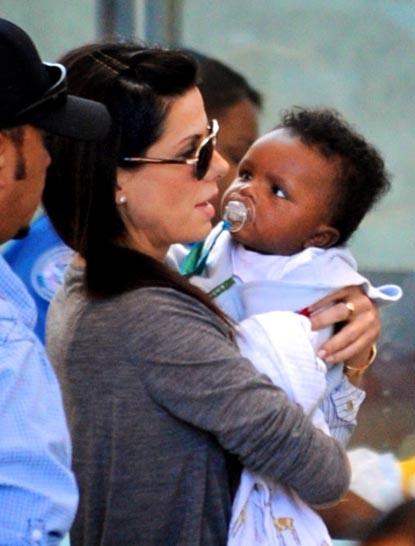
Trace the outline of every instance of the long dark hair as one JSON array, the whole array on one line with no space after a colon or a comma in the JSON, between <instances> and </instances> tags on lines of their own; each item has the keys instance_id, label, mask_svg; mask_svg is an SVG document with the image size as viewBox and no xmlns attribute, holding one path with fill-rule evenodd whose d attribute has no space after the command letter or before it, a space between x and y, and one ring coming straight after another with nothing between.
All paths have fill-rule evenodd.
<instances>
[{"instance_id":1,"label":"long dark hair","mask_svg":"<svg viewBox=\"0 0 415 546\"><path fill-rule=\"evenodd\" d=\"M131 44L91 44L71 51L60 60L67 67L69 91L73 94L100 101L106 105L112 117L112 125L109 133L102 141L94 143L81 143L61 138L52 138L49 144L52 157L52 164L48 173L43 200L46 211L61 238L86 260L85 286L90 298L110 297L137 288L152 286L171 287L196 298L221 317L226 318L204 293L192 285L178 273L147 255L124 246L125 228L115 203L116 175L118 166L129 168L122 161L123 157L144 155L146 150L162 135L165 120L171 101L195 87L197 79L197 65L191 58L182 52Z\"/></svg>"}]
</instances>

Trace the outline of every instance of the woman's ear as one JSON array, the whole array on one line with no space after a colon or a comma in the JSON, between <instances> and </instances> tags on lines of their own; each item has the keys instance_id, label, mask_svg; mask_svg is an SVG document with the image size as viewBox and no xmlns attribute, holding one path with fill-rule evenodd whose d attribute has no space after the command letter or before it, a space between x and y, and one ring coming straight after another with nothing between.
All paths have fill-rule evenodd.
<instances>
[{"instance_id":1,"label":"woman's ear","mask_svg":"<svg viewBox=\"0 0 415 546\"><path fill-rule=\"evenodd\" d=\"M335 228L325 225L321 225L312 236L303 243L303 248L314 247L327 249L335 245L339 239L340 235L339 231Z\"/></svg>"},{"instance_id":2,"label":"woman's ear","mask_svg":"<svg viewBox=\"0 0 415 546\"><path fill-rule=\"evenodd\" d=\"M117 168L117 177L115 193L115 200L117 204L126 204L126 192L128 184L128 181L131 176L129 172L123 169Z\"/></svg>"}]
</instances>

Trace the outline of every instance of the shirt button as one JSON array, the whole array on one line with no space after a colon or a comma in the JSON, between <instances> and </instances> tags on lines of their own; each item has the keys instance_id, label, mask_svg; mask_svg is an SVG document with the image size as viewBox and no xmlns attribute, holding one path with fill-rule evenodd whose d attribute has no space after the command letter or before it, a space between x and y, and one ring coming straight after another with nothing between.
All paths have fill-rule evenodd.
<instances>
[{"instance_id":1,"label":"shirt button","mask_svg":"<svg viewBox=\"0 0 415 546\"><path fill-rule=\"evenodd\" d=\"M350 411L352 411L354 408L354 404L353 400L348 400L346 404L347 409Z\"/></svg>"},{"instance_id":2,"label":"shirt button","mask_svg":"<svg viewBox=\"0 0 415 546\"><path fill-rule=\"evenodd\" d=\"M33 541L40 541L42 538L43 534L41 530L39 529L34 529L31 534L31 537Z\"/></svg>"}]
</instances>

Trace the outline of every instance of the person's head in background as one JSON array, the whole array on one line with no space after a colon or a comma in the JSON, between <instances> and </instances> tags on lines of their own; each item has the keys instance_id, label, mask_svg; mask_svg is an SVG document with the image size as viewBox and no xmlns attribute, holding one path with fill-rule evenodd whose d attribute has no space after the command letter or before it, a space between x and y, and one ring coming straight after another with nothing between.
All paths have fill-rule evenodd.
<instances>
[{"instance_id":1,"label":"person's head in background","mask_svg":"<svg viewBox=\"0 0 415 546\"><path fill-rule=\"evenodd\" d=\"M223 206L231 201L242 202L252 213L252 219L233 234L234 239L246 247L263 253L285 255L292 255L309 247L328 248L335 245L344 245L356 229L365 215L390 187L390 180L382 158L375 148L358 133L334 110L320 109L293 108L285 113L277 127L256 141L247 152L239 165L237 177L224 195Z\"/></svg>"},{"instance_id":2,"label":"person's head in background","mask_svg":"<svg viewBox=\"0 0 415 546\"><path fill-rule=\"evenodd\" d=\"M195 61L183 52L144 47L136 44L90 44L70 52L60 60L67 68L69 88L82 96L100 101L107 106L113 121L110 131L102 143L80 146L62 139L51 142L51 150L56 160L48 175L43 199L46 211L62 239L86 260L86 282L90 294L106 294L124 291L127 286L136 287L147 275L151 282L177 286L184 282L161 265L168 248L174 242L189 242L203 238L209 233L214 210L209 201L216 195L218 179L226 173L227 164L215 150L215 123L209 124L197 83L197 67Z\"/></svg>"},{"instance_id":3,"label":"person's head in background","mask_svg":"<svg viewBox=\"0 0 415 546\"><path fill-rule=\"evenodd\" d=\"M361 542L361 546L415 546L415 498L397 506L380 519L364 540Z\"/></svg>"},{"instance_id":4,"label":"person's head in background","mask_svg":"<svg viewBox=\"0 0 415 546\"><path fill-rule=\"evenodd\" d=\"M42 62L35 45L25 31L10 21L0 18L0 63L1 67L0 86L0 244L10 239L24 237L28 232L31 219L40 200L50 157L44 145L45 131L74 138L96 138L108 128L109 122L104 106L67 95L65 68L60 64Z\"/></svg>"},{"instance_id":5,"label":"person's head in background","mask_svg":"<svg viewBox=\"0 0 415 546\"><path fill-rule=\"evenodd\" d=\"M258 138L258 117L262 104L262 96L239 72L218 60L190 49L185 49L199 64L198 86L202 94L208 118L214 118L218 120L220 127L217 144L217 150L226 160L229 164L229 170L227 174L219 183L219 196L211 202L215 206L216 213L213 223L215 224L221 220L220 209L221 198L223 193L234 179L237 171L237 166L249 147Z\"/></svg>"}]
</instances>

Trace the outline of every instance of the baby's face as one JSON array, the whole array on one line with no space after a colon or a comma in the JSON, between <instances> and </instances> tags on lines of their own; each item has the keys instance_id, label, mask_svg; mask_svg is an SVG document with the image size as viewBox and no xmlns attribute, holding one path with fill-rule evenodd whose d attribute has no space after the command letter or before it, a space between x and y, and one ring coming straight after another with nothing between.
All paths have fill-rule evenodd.
<instances>
[{"instance_id":1,"label":"baby's face","mask_svg":"<svg viewBox=\"0 0 415 546\"><path fill-rule=\"evenodd\" d=\"M310 246L328 247L335 243L338 231L330 227L331 204L335 197L334 179L339 165L337 159L327 159L316 149L303 144L300 139L292 135L285 129L277 129L258 139L250 148L239 165L237 177L223 196L223 207L229 200L239 200L255 210L254 219L233 235L234 239L246 247L263 253L291 255Z\"/></svg>"}]
</instances>

